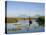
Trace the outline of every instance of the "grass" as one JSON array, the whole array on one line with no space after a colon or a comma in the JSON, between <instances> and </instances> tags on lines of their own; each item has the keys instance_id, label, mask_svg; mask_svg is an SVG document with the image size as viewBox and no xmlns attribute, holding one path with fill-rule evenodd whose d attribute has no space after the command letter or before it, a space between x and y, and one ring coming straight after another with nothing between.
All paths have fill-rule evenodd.
<instances>
[{"instance_id":1,"label":"grass","mask_svg":"<svg viewBox=\"0 0 46 35\"><path fill-rule=\"evenodd\" d=\"M17 23L19 19L20 20L24 20L24 18L15 18L9 17L5 17L5 23ZM38 24L40 25L45 26L45 16L40 16L37 20ZM29 19L29 18L25 18L25 20L29 20ZM31 17L30 20L32 20L32 19Z\"/></svg>"},{"instance_id":2,"label":"grass","mask_svg":"<svg viewBox=\"0 0 46 35\"><path fill-rule=\"evenodd\" d=\"M16 23L17 22L16 18L5 18L5 22L8 23Z\"/></svg>"},{"instance_id":3,"label":"grass","mask_svg":"<svg viewBox=\"0 0 46 35\"><path fill-rule=\"evenodd\" d=\"M5 23L15 23L19 21L17 20L24 20L24 18L15 18L9 17L5 17ZM25 20L29 20L29 18L25 18ZM31 17L30 20L32 19Z\"/></svg>"}]
</instances>

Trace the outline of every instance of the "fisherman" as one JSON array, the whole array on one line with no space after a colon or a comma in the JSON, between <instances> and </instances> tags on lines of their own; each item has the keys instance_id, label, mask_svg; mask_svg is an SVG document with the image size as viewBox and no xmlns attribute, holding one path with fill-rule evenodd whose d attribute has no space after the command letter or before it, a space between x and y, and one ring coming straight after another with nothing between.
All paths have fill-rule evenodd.
<instances>
[{"instance_id":1,"label":"fisherman","mask_svg":"<svg viewBox=\"0 0 46 35\"><path fill-rule=\"evenodd\" d=\"M31 24L33 23L31 22L33 21L29 20L29 27L30 25Z\"/></svg>"},{"instance_id":2,"label":"fisherman","mask_svg":"<svg viewBox=\"0 0 46 35\"><path fill-rule=\"evenodd\" d=\"M32 25L32 20L31 22L30 18L29 16L29 27L31 23Z\"/></svg>"}]
</instances>

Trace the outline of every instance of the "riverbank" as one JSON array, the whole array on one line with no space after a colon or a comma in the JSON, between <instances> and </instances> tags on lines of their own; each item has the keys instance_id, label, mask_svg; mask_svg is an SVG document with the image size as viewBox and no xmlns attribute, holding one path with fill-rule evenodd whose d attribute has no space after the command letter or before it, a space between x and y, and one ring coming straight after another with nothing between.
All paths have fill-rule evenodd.
<instances>
[{"instance_id":1,"label":"riverbank","mask_svg":"<svg viewBox=\"0 0 46 35\"><path fill-rule=\"evenodd\" d=\"M29 18L11 18L7 17L9 18L5 18L5 23L15 23L19 21L17 20L29 20ZM31 17L30 20L32 19Z\"/></svg>"}]
</instances>

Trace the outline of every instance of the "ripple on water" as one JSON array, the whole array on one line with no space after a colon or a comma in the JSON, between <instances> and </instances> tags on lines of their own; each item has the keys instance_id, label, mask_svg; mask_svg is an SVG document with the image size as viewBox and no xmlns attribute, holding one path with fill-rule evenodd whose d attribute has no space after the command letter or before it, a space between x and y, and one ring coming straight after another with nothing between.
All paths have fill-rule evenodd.
<instances>
[{"instance_id":1,"label":"ripple on water","mask_svg":"<svg viewBox=\"0 0 46 35\"><path fill-rule=\"evenodd\" d=\"M18 26L18 27L22 29L22 30L11 31L7 31L7 33L22 33L33 32L44 32L44 30L45 28L41 26L40 26L35 22L33 20L33 25L32 23L30 27L28 26L29 22L27 21L22 21L20 22L20 21L17 23L22 23L22 25ZM17 27L17 25L14 24L16 23L10 24L8 22L7 27L7 29L16 29ZM28 28L29 28L29 29L28 30Z\"/></svg>"}]
</instances>

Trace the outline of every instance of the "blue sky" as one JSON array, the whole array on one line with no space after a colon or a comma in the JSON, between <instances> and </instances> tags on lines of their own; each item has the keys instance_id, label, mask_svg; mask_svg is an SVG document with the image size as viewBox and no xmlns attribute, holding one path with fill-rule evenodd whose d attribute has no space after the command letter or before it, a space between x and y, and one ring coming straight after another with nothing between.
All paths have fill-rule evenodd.
<instances>
[{"instance_id":1,"label":"blue sky","mask_svg":"<svg viewBox=\"0 0 46 35\"><path fill-rule=\"evenodd\" d=\"M26 15L31 17L32 16L38 15L43 16L44 16L44 3L39 3L27 2L22 2L12 1L8 1L7 4L7 17L17 17L21 15Z\"/></svg>"}]
</instances>

